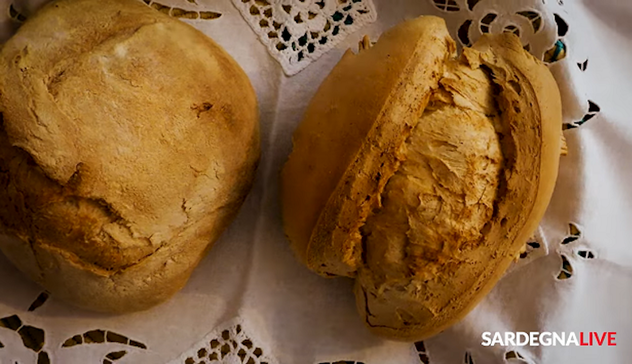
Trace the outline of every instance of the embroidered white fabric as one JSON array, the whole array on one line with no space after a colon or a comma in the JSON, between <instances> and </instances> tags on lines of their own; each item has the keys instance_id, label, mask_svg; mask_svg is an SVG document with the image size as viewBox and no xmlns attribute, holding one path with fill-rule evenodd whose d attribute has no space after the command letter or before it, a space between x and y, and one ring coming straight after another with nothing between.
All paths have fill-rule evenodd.
<instances>
[{"instance_id":1,"label":"embroidered white fabric","mask_svg":"<svg viewBox=\"0 0 632 364\"><path fill-rule=\"evenodd\" d=\"M564 4L559 0L373 0L324 0L324 8L315 0L154 0L145 2L162 12L182 18L215 39L240 63L252 81L259 97L263 138L263 156L256 185L239 216L194 273L188 285L169 302L146 312L118 316L95 314L73 308L46 296L0 256L0 363L195 363L286 364L353 363L376 364L520 363L539 364L582 363L629 363L632 356L632 290L632 247L627 240L631 235L632 128L627 111L632 97L629 85L632 80L632 29L627 21L632 15L632 3L615 0L578 0ZM415 344L386 341L369 334L356 312L349 279L322 279L295 262L281 227L278 199L278 173L291 148L291 136L313 94L347 48L354 48L365 33L375 40L386 29L403 20L425 14L442 15L454 37L464 44L472 43L484 32L515 31L536 57L547 59L563 93L565 131L570 155L563 157L555 195L541 227L521 259L515 264L486 299L465 320L435 337ZM481 347L482 331L616 331L617 347ZM43 0L16 0L10 10L8 0L0 0L0 34L4 40L18 24L9 18L28 17ZM306 43L300 39L315 29L319 35L308 34ZM328 36L324 45L313 41ZM334 25L339 25L338 35L333 36ZM352 17L354 24L346 24L347 15ZM285 41L284 28L291 36Z\"/></svg>"},{"instance_id":2,"label":"embroidered white fabric","mask_svg":"<svg viewBox=\"0 0 632 364\"><path fill-rule=\"evenodd\" d=\"M296 74L338 44L350 34L370 22L374 21L377 15L372 0L232 0L235 5L241 12L244 18L266 46L271 56L277 60L288 75Z\"/></svg>"}]
</instances>

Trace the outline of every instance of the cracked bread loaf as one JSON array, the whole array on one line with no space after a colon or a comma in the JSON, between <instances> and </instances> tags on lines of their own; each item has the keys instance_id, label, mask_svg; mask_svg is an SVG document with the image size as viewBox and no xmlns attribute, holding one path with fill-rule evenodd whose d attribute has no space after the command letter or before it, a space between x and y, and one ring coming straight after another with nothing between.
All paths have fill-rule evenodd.
<instances>
[{"instance_id":1,"label":"cracked bread loaf","mask_svg":"<svg viewBox=\"0 0 632 364\"><path fill-rule=\"evenodd\" d=\"M428 16L407 21L386 32L372 48L365 38L357 55L348 51L317 91L295 133L292 152L282 172L282 200L284 227L297 257L312 270L324 276L355 277L355 294L359 313L373 332L389 338L410 341L421 340L441 331L463 318L494 286L538 226L550 200L556 180L560 154L563 147L561 101L558 87L546 66L526 52L515 34L486 35L459 55L442 19Z\"/></svg>"},{"instance_id":2,"label":"cracked bread loaf","mask_svg":"<svg viewBox=\"0 0 632 364\"><path fill-rule=\"evenodd\" d=\"M259 157L259 131L256 95L245 73L220 46L192 27L158 12L135 0L61 0L51 3L26 22L0 51L0 249L20 270L58 298L87 309L110 312L140 311L164 301L184 286L191 273L227 225L231 222L251 187Z\"/></svg>"}]
</instances>

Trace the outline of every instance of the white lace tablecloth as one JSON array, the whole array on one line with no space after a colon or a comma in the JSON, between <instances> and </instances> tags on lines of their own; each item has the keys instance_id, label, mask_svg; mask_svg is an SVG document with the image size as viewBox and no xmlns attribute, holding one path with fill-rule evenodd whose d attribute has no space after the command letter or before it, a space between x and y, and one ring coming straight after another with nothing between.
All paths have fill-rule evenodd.
<instances>
[{"instance_id":1,"label":"white lace tablecloth","mask_svg":"<svg viewBox=\"0 0 632 364\"><path fill-rule=\"evenodd\" d=\"M146 312L117 316L90 313L70 307L43 293L0 256L0 364L64 363L151 363L312 364L325 363L406 364L485 364L508 363L551 364L580 363L626 364L632 362L632 132L632 65L632 2L624 0L460 0L226 0L144 0L152 6L181 18L205 32L228 50L250 76L259 96L263 137L263 157L256 185L237 219L194 273L187 287L167 303ZM347 48L354 48L365 33L375 40L386 28L424 13L444 16L454 37L464 45L475 41L482 32L515 31L536 57L546 57L563 93L565 130L570 155L563 158L556 192L536 239L488 297L464 321L431 339L415 344L385 341L371 335L356 312L350 279L322 279L295 262L283 233L278 204L278 173L291 147L291 135L316 89ZM481 333L487 331L617 332L615 347L481 347ZM0 30L4 40L43 0L0 1ZM557 41L557 57L550 50Z\"/></svg>"}]
</instances>

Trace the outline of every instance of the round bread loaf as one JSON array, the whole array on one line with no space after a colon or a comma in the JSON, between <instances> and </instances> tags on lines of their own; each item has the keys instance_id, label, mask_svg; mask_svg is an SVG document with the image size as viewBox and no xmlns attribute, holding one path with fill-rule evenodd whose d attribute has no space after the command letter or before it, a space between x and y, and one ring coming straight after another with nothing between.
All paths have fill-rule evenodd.
<instances>
[{"instance_id":1,"label":"round bread loaf","mask_svg":"<svg viewBox=\"0 0 632 364\"><path fill-rule=\"evenodd\" d=\"M294 148L282 173L282 200L285 229L298 258L312 270L324 276L347 276L356 278L355 293L359 312L373 332L390 338L413 341L430 337L461 319L489 292L522 249L543 216L554 189L562 145L561 95L548 68L524 50L514 34L485 35L471 48L466 48L459 57L442 18L423 17L402 23L384 34L373 48L362 42L358 55L348 51L319 88L294 136Z\"/></svg>"},{"instance_id":2,"label":"round bread loaf","mask_svg":"<svg viewBox=\"0 0 632 364\"><path fill-rule=\"evenodd\" d=\"M251 187L259 157L259 131L256 95L245 73L222 48L193 27L158 12L135 0L58 0L46 6L22 26L0 51L0 226L0 249L19 269L58 298L78 306L98 311L119 312L142 310L164 301L184 286L194 268L235 215Z\"/></svg>"}]
</instances>

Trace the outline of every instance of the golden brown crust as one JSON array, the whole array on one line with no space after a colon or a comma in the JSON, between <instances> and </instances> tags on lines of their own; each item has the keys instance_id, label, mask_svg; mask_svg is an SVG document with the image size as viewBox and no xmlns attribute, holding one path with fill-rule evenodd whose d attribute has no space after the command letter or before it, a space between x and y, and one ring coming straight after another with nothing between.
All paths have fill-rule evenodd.
<instances>
[{"instance_id":1,"label":"golden brown crust","mask_svg":"<svg viewBox=\"0 0 632 364\"><path fill-rule=\"evenodd\" d=\"M309 106L303 121L294 134L294 149L282 172L283 214L286 231L299 258L315 271L321 274L352 275L360 264L361 238L358 231L369 212L379 204L378 196L399 163L396 152L418 120L428 100L425 96L436 86L444 61L454 54L455 46L440 18L429 17L423 22L407 22L384 34L377 45L356 55L348 51L319 89Z\"/></svg>"},{"instance_id":2,"label":"golden brown crust","mask_svg":"<svg viewBox=\"0 0 632 364\"><path fill-rule=\"evenodd\" d=\"M428 321L442 309L467 282L456 282L450 279L450 270L460 264L467 265L472 269L475 262L463 253L476 247L482 239L485 226L493 216L503 161L500 142L495 126L499 124L499 112L496 107L489 75L479 68L473 68L465 62L448 61L440 82L441 87L435 91L428 106L416 127L402 148L403 160L398 170L388 182L382 195L383 207L370 216L363 228L365 264L359 271L358 282L362 291L358 303L366 306L366 322L373 327L392 326L399 322L406 327Z\"/></svg>"},{"instance_id":3,"label":"golden brown crust","mask_svg":"<svg viewBox=\"0 0 632 364\"><path fill-rule=\"evenodd\" d=\"M524 51L517 36L507 34L482 37L472 49L466 49L459 60L444 60L438 79L427 88L419 87L416 100L431 100L430 105L409 112L420 120L395 149L387 142L381 143L380 135L375 139L369 139L369 133L361 140L359 150L368 147L373 153L356 153L354 163L343 164L344 173L337 173L338 187L325 191L332 194L318 211L320 218L317 225L290 226L293 220L285 220L288 233L297 227L310 229L311 238L322 236L321 248L323 252L307 247L305 260L310 268L322 274L321 269L309 263L326 257L338 263L344 257L350 241L357 250L353 252L361 258L347 265L348 269L326 272L355 276L357 305L371 330L380 335L399 340L418 340L434 335L464 317L493 287L536 228L549 202L555 184L561 148L561 102L558 88L548 68ZM368 183L356 185L356 189L341 189L343 177L355 172L358 181L377 170L374 166L381 159L396 160L381 187ZM367 200L378 201L367 210L334 209L334 214L326 214L339 201L355 201L356 196L370 196ZM328 140L329 127L314 123L307 126L301 124L301 133ZM316 96L305 118L311 119L310 110L327 108L331 100L325 95ZM295 164L318 165L320 154L312 154L291 161ZM403 36L399 39L379 42L391 42L390 47L411 46L417 38ZM324 228L334 230L340 226L348 227L339 238L319 231ZM373 92L391 96L396 87L389 88L369 88ZM283 185L304 184L302 175L296 174ZM338 104L337 109L351 114L355 108L353 104ZM344 128L355 128L341 119L335 129L344 135ZM406 32L406 27L400 25L390 32ZM413 76L402 71L396 77L403 79ZM412 21L429 24L427 16ZM318 176L313 176L312 186L319 186ZM436 22L430 26L445 29L444 24ZM343 85L347 81L341 75L337 82ZM284 206L299 202L285 199ZM301 148L300 140L295 140L295 148Z\"/></svg>"},{"instance_id":4,"label":"golden brown crust","mask_svg":"<svg viewBox=\"0 0 632 364\"><path fill-rule=\"evenodd\" d=\"M550 199L557 175L557 165L561 148L561 112L559 94L555 82L547 69L524 51L516 37L504 35L484 37L471 49L465 51L464 58L472 68L484 67L490 73L497 91L495 96L499 117L497 129L503 154L503 163L496 183L479 175L470 181L464 176L458 176L456 182L470 189L478 182L493 188L496 196L491 200L483 195L477 204L459 203L459 197L442 194L441 209L434 213L430 202L406 205L407 200L401 198L393 203L401 209L408 205L404 218L409 227L405 231L407 256L401 264L406 271L399 275L390 274L379 276L385 266L379 250L374 254L379 256L376 262L369 261L360 271L356 286L358 308L372 330L381 335L403 340L419 340L436 334L464 317L492 288L537 226ZM478 149L473 146L466 146L462 162L480 174L484 169L465 157ZM374 244L382 249L398 237L392 227L389 234L382 234ZM392 225L393 212L381 211L385 216L375 215L377 227ZM489 208L482 221L478 209L466 212L486 200L493 203L493 213ZM445 154L431 157L456 169L458 158ZM421 149L436 136L428 135L418 140L408 140ZM431 188L451 187L446 177ZM449 117L442 118L444 122L461 123L468 118L461 116L459 122ZM462 124L459 130L451 132L451 137L467 131ZM465 228L462 218L469 224L480 221L473 229ZM427 183L431 176L416 174ZM424 222L424 214L432 215L432 221ZM441 171L434 169L432 176L442 176ZM398 173L409 175L410 170L400 169ZM411 194L415 186L409 186L406 192ZM395 176L389 183L397 187ZM422 133L423 117L418 127ZM433 133L437 133L438 128L430 126ZM416 163L412 155L407 162Z\"/></svg>"},{"instance_id":5,"label":"golden brown crust","mask_svg":"<svg viewBox=\"0 0 632 364\"><path fill-rule=\"evenodd\" d=\"M1 134L0 167L2 185L0 215L5 237L0 247L26 273L57 296L85 307L105 311L126 311L146 308L163 300L182 287L195 266L239 208L252 183L259 154L258 113L255 94L246 75L223 49L194 28L131 0L60 0L46 6L25 24L0 52L0 105L4 118Z\"/></svg>"}]
</instances>

